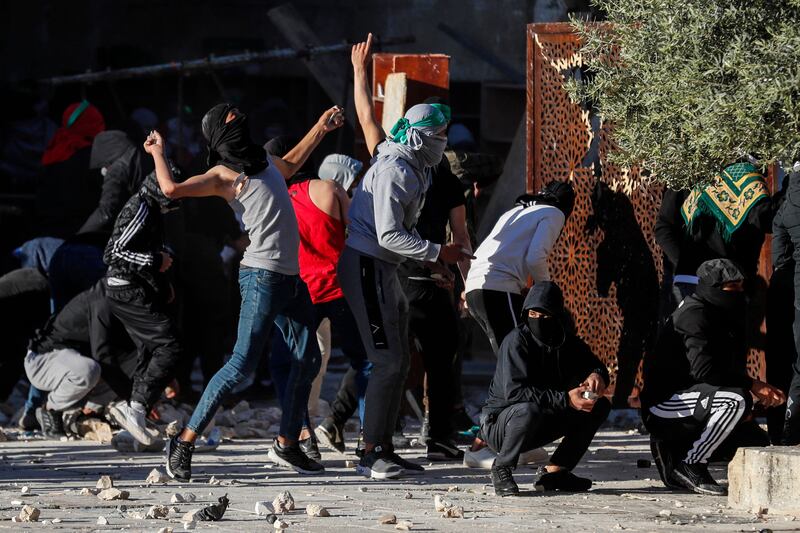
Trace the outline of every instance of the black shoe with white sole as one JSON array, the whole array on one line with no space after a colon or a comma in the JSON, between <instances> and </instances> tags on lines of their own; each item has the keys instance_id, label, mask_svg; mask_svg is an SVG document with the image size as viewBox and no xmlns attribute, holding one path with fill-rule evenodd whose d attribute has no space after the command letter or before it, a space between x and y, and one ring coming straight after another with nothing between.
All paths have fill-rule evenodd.
<instances>
[{"instance_id":1,"label":"black shoe with white sole","mask_svg":"<svg viewBox=\"0 0 800 533\"><path fill-rule=\"evenodd\" d=\"M513 468L506 466L497 466L493 465L491 468L491 478L494 489L497 496L505 497L506 496L515 496L519 494L519 490L518 486L513 478Z\"/></svg>"},{"instance_id":2,"label":"black shoe with white sole","mask_svg":"<svg viewBox=\"0 0 800 533\"><path fill-rule=\"evenodd\" d=\"M373 479L389 479L396 478L402 475L405 471L400 466L393 461L391 454L383 450L381 446L377 446L369 452L365 452L361 458L356 468L358 474Z\"/></svg>"},{"instance_id":3,"label":"black shoe with white sole","mask_svg":"<svg viewBox=\"0 0 800 533\"><path fill-rule=\"evenodd\" d=\"M298 443L301 450L307 457L317 462L320 462L322 458L317 442L313 434L312 436L306 439L301 439Z\"/></svg>"},{"instance_id":4,"label":"black shoe with white sole","mask_svg":"<svg viewBox=\"0 0 800 533\"><path fill-rule=\"evenodd\" d=\"M47 438L59 438L66 435L63 424L62 411L50 410L43 407L38 407L35 412L36 419L41 429L42 434Z\"/></svg>"},{"instance_id":5,"label":"black shoe with white sole","mask_svg":"<svg viewBox=\"0 0 800 533\"><path fill-rule=\"evenodd\" d=\"M324 473L324 466L310 458L301 450L299 444L289 445L281 445L276 438L268 454L269 459L275 464L295 471L301 474L308 475L318 475Z\"/></svg>"},{"instance_id":6,"label":"black shoe with white sole","mask_svg":"<svg viewBox=\"0 0 800 533\"><path fill-rule=\"evenodd\" d=\"M427 449L427 458L431 461L463 461L464 455L464 451L458 448L452 441L446 440L442 440L428 439L426 443Z\"/></svg>"},{"instance_id":7,"label":"black shoe with white sole","mask_svg":"<svg viewBox=\"0 0 800 533\"><path fill-rule=\"evenodd\" d=\"M674 468L674 475L676 479L683 483L685 487L694 492L700 494L723 496L727 494L727 489L721 486L713 479L708 471L707 465L703 463L696 463L690 464L682 462Z\"/></svg>"},{"instance_id":8,"label":"black shoe with white sole","mask_svg":"<svg viewBox=\"0 0 800 533\"><path fill-rule=\"evenodd\" d=\"M191 478L191 461L195 446L191 443L179 440L178 435L168 440L166 448L166 473L173 479L184 482L188 482Z\"/></svg>"},{"instance_id":9,"label":"black shoe with white sole","mask_svg":"<svg viewBox=\"0 0 800 533\"><path fill-rule=\"evenodd\" d=\"M662 482L668 489L675 490L681 490L685 487L680 481L675 478L674 471L674 464L672 455L672 451L666 442L652 437L651 434L650 445L651 452L660 477Z\"/></svg>"}]
</instances>

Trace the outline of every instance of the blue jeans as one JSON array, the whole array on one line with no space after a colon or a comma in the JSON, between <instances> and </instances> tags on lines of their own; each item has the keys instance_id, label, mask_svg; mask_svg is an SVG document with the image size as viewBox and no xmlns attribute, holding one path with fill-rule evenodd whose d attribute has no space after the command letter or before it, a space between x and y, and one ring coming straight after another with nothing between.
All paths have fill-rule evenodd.
<instances>
[{"instance_id":1,"label":"blue jeans","mask_svg":"<svg viewBox=\"0 0 800 533\"><path fill-rule=\"evenodd\" d=\"M278 328L291 351L291 366L286 384L280 428L280 436L292 440L297 440L302 428L312 382L320 368L321 358L315 335L315 322L313 306L306 286L299 276L286 275L268 270L241 266L239 276L240 293L242 298L237 338L232 357L211 379L202 396L187 427L196 433L201 434L214 415L223 397L254 371L269 339L273 322Z\"/></svg>"},{"instance_id":2,"label":"blue jeans","mask_svg":"<svg viewBox=\"0 0 800 533\"><path fill-rule=\"evenodd\" d=\"M355 379L359 418L363 426L365 398L369 375L372 365L368 360L360 337L355 319L345 299L339 298L335 300L314 305L316 329L324 318L329 318L332 328L336 333L340 341L343 352L349 358L351 366L356 372ZM270 372L283 408L288 380L291 368L291 351L281 335L274 334L270 362ZM308 413L306 408L304 427L311 427Z\"/></svg>"}]
</instances>

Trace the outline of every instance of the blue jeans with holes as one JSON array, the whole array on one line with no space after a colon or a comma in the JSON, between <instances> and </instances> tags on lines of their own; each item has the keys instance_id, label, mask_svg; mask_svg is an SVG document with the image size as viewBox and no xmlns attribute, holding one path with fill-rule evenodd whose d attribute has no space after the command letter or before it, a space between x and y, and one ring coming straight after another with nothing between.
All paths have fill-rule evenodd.
<instances>
[{"instance_id":1,"label":"blue jeans with holes","mask_svg":"<svg viewBox=\"0 0 800 533\"><path fill-rule=\"evenodd\" d=\"M298 275L287 275L263 269L241 266L239 276L240 293L242 298L237 338L232 357L213 377L204 391L187 427L196 433L201 434L214 415L223 397L255 370L266 345L269 341L273 323L280 331L291 352L291 367L287 378L280 429L280 435L291 440L297 440L303 425L312 381L319 371L321 359L315 335L315 314L306 285Z\"/></svg>"}]
</instances>

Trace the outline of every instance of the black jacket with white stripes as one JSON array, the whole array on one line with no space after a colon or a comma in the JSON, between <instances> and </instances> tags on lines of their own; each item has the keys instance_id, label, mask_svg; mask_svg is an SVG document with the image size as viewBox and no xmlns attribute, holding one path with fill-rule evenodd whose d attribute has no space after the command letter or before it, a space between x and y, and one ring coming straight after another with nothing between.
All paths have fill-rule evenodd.
<instances>
[{"instance_id":1,"label":"black jacket with white stripes","mask_svg":"<svg viewBox=\"0 0 800 533\"><path fill-rule=\"evenodd\" d=\"M144 282L158 293L165 287L164 275L159 272L162 262L161 252L164 247L163 212L177 207L178 203L167 198L159 188L154 171L144 179L138 192L129 199L122 209L116 220L112 234L104 253L104 262L108 265L107 278L117 278L135 282ZM177 177L177 169L172 168L173 175Z\"/></svg>"},{"instance_id":2,"label":"black jacket with white stripes","mask_svg":"<svg viewBox=\"0 0 800 533\"><path fill-rule=\"evenodd\" d=\"M749 390L753 380L748 376L745 361L747 346L745 337L744 308L733 314L711 303L697 293L686 298L667 321L652 352L645 355L643 366L643 387L641 398L643 408L649 408L696 384L705 384L722 387L734 387Z\"/></svg>"}]
</instances>

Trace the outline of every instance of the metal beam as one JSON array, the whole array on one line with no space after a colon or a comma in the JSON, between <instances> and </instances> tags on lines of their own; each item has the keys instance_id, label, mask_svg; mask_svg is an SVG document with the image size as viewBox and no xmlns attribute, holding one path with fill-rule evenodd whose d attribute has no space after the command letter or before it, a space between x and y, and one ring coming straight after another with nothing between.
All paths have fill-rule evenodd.
<instances>
[{"instance_id":1,"label":"metal beam","mask_svg":"<svg viewBox=\"0 0 800 533\"><path fill-rule=\"evenodd\" d=\"M299 58L311 58L321 55L349 51L353 43L341 43L301 48L288 48L257 52L246 52L239 54L220 56L211 55L200 59L184 60L146 66L126 68L117 70L91 71L81 74L51 77L39 80L43 83L55 86L74 83L91 83L158 76L169 74L188 74L194 72L202 73L217 69L221 69L256 63ZM411 35L380 40L378 43L383 46L405 44L415 42Z\"/></svg>"}]
</instances>

